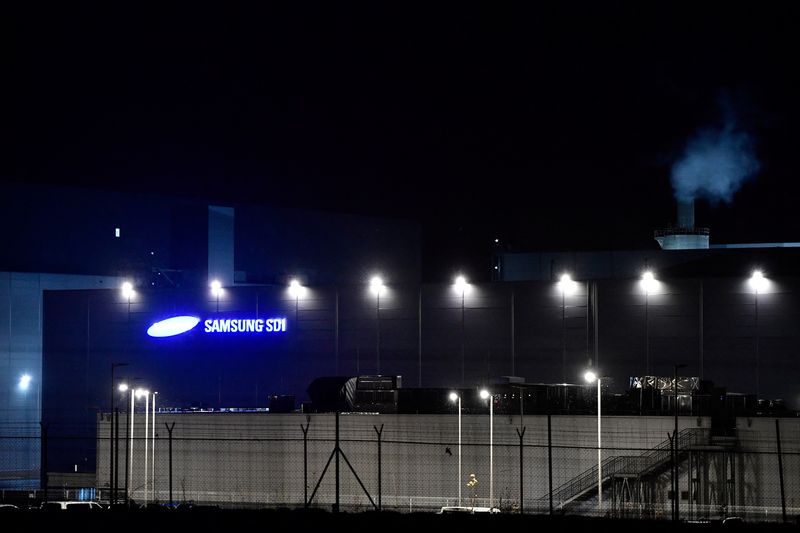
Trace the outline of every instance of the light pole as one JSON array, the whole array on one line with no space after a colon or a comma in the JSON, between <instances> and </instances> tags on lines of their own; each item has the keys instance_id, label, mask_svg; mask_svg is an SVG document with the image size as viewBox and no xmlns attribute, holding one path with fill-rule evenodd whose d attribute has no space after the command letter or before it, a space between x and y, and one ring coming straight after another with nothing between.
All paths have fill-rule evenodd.
<instances>
[{"instance_id":1,"label":"light pole","mask_svg":"<svg viewBox=\"0 0 800 533\"><path fill-rule=\"evenodd\" d=\"M151 466L151 495L155 501L155 442L156 420L155 421L156 413L156 396L159 392L152 392L152 430L151 428L152 435L151 460L150 466Z\"/></svg>"},{"instance_id":2,"label":"light pole","mask_svg":"<svg viewBox=\"0 0 800 533\"><path fill-rule=\"evenodd\" d=\"M216 300L216 312L219 312L219 300L222 293L222 289L221 282L215 279L211 281L210 286L212 296L214 296Z\"/></svg>"},{"instance_id":3,"label":"light pole","mask_svg":"<svg viewBox=\"0 0 800 533\"><path fill-rule=\"evenodd\" d=\"M645 295L645 358L646 360L645 375L650 375L649 341L649 295L657 290L659 286L659 282L651 271L647 271L643 273L640 281L640 285Z\"/></svg>"},{"instance_id":4,"label":"light pole","mask_svg":"<svg viewBox=\"0 0 800 533\"><path fill-rule=\"evenodd\" d=\"M380 296L386 289L382 279L378 276L373 276L370 281L370 290L376 297L376 366L377 374L381 374L380 365Z\"/></svg>"},{"instance_id":5,"label":"light pole","mask_svg":"<svg viewBox=\"0 0 800 533\"><path fill-rule=\"evenodd\" d=\"M576 282L572 280L571 276L566 273L562 274L558 283L558 287L561 293L562 299L562 378L564 383L567 382L566 359L567 361L566 336L566 322L565 318L566 296L573 294L577 286Z\"/></svg>"},{"instance_id":6,"label":"light pole","mask_svg":"<svg viewBox=\"0 0 800 533\"><path fill-rule=\"evenodd\" d=\"M115 423L114 416L114 412L116 404L116 393L115 368L129 365L125 363L111 362L111 395L109 415L110 421L109 446L110 465L109 476L109 504L115 504L115 486L114 467L115 463L114 434ZM131 291L122 290L130 299Z\"/></svg>"},{"instance_id":7,"label":"light pole","mask_svg":"<svg viewBox=\"0 0 800 533\"><path fill-rule=\"evenodd\" d=\"M461 296L461 323L460 340L461 362L461 386L463 387L465 383L465 293L469 290L469 285L463 275L458 275L454 281L454 291Z\"/></svg>"},{"instance_id":8,"label":"light pole","mask_svg":"<svg viewBox=\"0 0 800 533\"><path fill-rule=\"evenodd\" d=\"M489 503L490 513L493 506L493 395L486 389L482 389L480 392L481 399L488 400L490 417L489 418L490 424L489 441L490 485L490 490Z\"/></svg>"},{"instance_id":9,"label":"light pole","mask_svg":"<svg viewBox=\"0 0 800 533\"><path fill-rule=\"evenodd\" d=\"M149 424L149 400L150 394L148 390L141 389L141 395L145 400L145 417L144 440L144 476L143 491L144 489L143 501L146 506L148 496L147 492L148 484L148 446Z\"/></svg>"},{"instance_id":10,"label":"light pole","mask_svg":"<svg viewBox=\"0 0 800 533\"><path fill-rule=\"evenodd\" d=\"M149 395L149 391L140 388L135 390L131 389L131 412L129 445L131 452L130 456L129 475L129 501L130 499L130 494L134 493L133 476L133 462L134 453L133 446L134 430L135 408L134 399L141 399L143 396L146 400ZM145 430L145 447L146 449L147 438L146 440L147 430ZM147 411L145 411L146 417L147 415ZM146 457L146 450L145 452L145 459ZM145 468L145 475L146 473L146 466Z\"/></svg>"},{"instance_id":11,"label":"light pole","mask_svg":"<svg viewBox=\"0 0 800 533\"><path fill-rule=\"evenodd\" d=\"M113 449L114 453L113 472L113 494L112 503L116 504L118 500L119 474L119 409L117 406L112 413L112 416L114 420L115 433L113 436L113 441L114 445ZM117 391L122 394L124 399L124 394L128 389L127 383L122 382L117 386Z\"/></svg>"},{"instance_id":12,"label":"light pole","mask_svg":"<svg viewBox=\"0 0 800 533\"><path fill-rule=\"evenodd\" d=\"M589 383L597 382L597 458L598 480L598 512L601 517L602 515L602 458L601 423L601 400L602 396L601 389L601 376L590 370L584 374L585 381Z\"/></svg>"},{"instance_id":13,"label":"light pole","mask_svg":"<svg viewBox=\"0 0 800 533\"><path fill-rule=\"evenodd\" d=\"M451 392L449 396L450 401L456 403L457 401L458 415L458 492L458 505L460 508L462 501L462 491L461 487L462 471L462 435L461 412L461 396L455 392Z\"/></svg>"},{"instance_id":14,"label":"light pole","mask_svg":"<svg viewBox=\"0 0 800 533\"><path fill-rule=\"evenodd\" d=\"M759 342L759 315L758 311L759 299L759 293L764 291L767 287L768 281L764 276L762 271L756 269L752 274L749 280L750 285L754 292L754 311L755 325L754 346L756 366L756 406L760 395L760 365Z\"/></svg>"},{"instance_id":15,"label":"light pole","mask_svg":"<svg viewBox=\"0 0 800 533\"><path fill-rule=\"evenodd\" d=\"M128 430L128 436L126 448L126 480L125 485L126 503L129 507L130 501L132 474L131 442L133 435L134 424L135 406L134 401L135 395L135 391L132 387L130 390L130 404L128 416L129 417Z\"/></svg>"}]
</instances>

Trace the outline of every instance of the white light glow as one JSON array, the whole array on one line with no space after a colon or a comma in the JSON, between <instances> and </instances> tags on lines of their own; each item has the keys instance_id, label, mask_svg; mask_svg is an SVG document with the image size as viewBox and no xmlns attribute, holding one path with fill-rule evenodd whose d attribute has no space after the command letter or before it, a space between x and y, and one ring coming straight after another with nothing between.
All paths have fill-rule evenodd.
<instances>
[{"instance_id":1,"label":"white light glow","mask_svg":"<svg viewBox=\"0 0 800 533\"><path fill-rule=\"evenodd\" d=\"M32 378L29 374L25 374L20 377L19 382L19 388L24 391L28 389Z\"/></svg>"},{"instance_id":2,"label":"white light glow","mask_svg":"<svg viewBox=\"0 0 800 533\"><path fill-rule=\"evenodd\" d=\"M385 293L386 288L384 284L382 279L378 276L373 276L370 281L370 290L373 294L377 295L381 295Z\"/></svg>"},{"instance_id":3,"label":"white light glow","mask_svg":"<svg viewBox=\"0 0 800 533\"><path fill-rule=\"evenodd\" d=\"M597 381L598 377L596 373L590 370L584 373L584 380L588 383L593 383Z\"/></svg>"},{"instance_id":4,"label":"white light glow","mask_svg":"<svg viewBox=\"0 0 800 533\"><path fill-rule=\"evenodd\" d=\"M652 271L649 271L644 272L640 281L640 285L645 293L651 294L657 291L660 285L660 283L655 277Z\"/></svg>"},{"instance_id":5,"label":"white light glow","mask_svg":"<svg viewBox=\"0 0 800 533\"><path fill-rule=\"evenodd\" d=\"M211 292L214 297L219 297L222 293L222 286L220 281L218 280L212 280L210 284Z\"/></svg>"},{"instance_id":6,"label":"white light glow","mask_svg":"<svg viewBox=\"0 0 800 533\"><path fill-rule=\"evenodd\" d=\"M566 274L562 274L558 283L559 290L565 295L570 295L574 293L577 288L577 283L573 280L569 274L565 273Z\"/></svg>"},{"instance_id":7,"label":"white light glow","mask_svg":"<svg viewBox=\"0 0 800 533\"><path fill-rule=\"evenodd\" d=\"M451 392L449 396L450 401L455 403L456 402L457 402L459 397L457 393L453 392Z\"/></svg>"},{"instance_id":8,"label":"white light glow","mask_svg":"<svg viewBox=\"0 0 800 533\"><path fill-rule=\"evenodd\" d=\"M481 389L479 395L480 393L480 398L485 400L489 398L491 396L490 392L486 389Z\"/></svg>"},{"instance_id":9,"label":"white light glow","mask_svg":"<svg viewBox=\"0 0 800 533\"><path fill-rule=\"evenodd\" d=\"M124 281L121 287L122 294L124 298L129 299L133 297L135 293L133 287L132 283L128 281Z\"/></svg>"},{"instance_id":10,"label":"white light glow","mask_svg":"<svg viewBox=\"0 0 800 533\"><path fill-rule=\"evenodd\" d=\"M454 290L459 294L466 294L469 290L470 285L468 283L466 279L463 275L460 275L455 278L454 283Z\"/></svg>"},{"instance_id":11,"label":"white light glow","mask_svg":"<svg viewBox=\"0 0 800 533\"><path fill-rule=\"evenodd\" d=\"M762 271L757 270L752 273L749 283L751 287L754 291L758 293L763 292L767 288L768 284L768 280L764 276Z\"/></svg>"},{"instance_id":12,"label":"white light glow","mask_svg":"<svg viewBox=\"0 0 800 533\"><path fill-rule=\"evenodd\" d=\"M147 389L143 389L139 388L141 389L137 389L134 391L134 395L136 399L141 399L142 397L146 397L149 395L149 391Z\"/></svg>"},{"instance_id":13,"label":"white light glow","mask_svg":"<svg viewBox=\"0 0 800 533\"><path fill-rule=\"evenodd\" d=\"M304 295L305 289L296 278L290 281L289 288L289 292L292 297L298 298Z\"/></svg>"},{"instance_id":14,"label":"white light glow","mask_svg":"<svg viewBox=\"0 0 800 533\"><path fill-rule=\"evenodd\" d=\"M118 386L118 390L121 392L126 392L128 389L129 388L127 384L126 383L122 383Z\"/></svg>"}]
</instances>

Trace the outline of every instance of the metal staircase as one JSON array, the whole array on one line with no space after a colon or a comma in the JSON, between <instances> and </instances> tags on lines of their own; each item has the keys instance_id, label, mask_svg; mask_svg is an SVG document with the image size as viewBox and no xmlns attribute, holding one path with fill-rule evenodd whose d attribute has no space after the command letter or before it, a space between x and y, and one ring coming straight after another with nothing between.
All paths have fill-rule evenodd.
<instances>
[{"instance_id":1,"label":"metal staircase","mask_svg":"<svg viewBox=\"0 0 800 533\"><path fill-rule=\"evenodd\" d=\"M669 464L671 457L671 441L667 439L654 448L636 456L617 456L608 458L602 461L602 483L615 476L625 476L638 477L657 473ZM553 490L553 503L562 506L569 504L597 487L598 481L598 467L596 465ZM677 446L679 457L690 447L709 444L710 434L708 429L692 429L683 429L678 435ZM549 493L545 493L539 500L543 501L549 499Z\"/></svg>"}]
</instances>

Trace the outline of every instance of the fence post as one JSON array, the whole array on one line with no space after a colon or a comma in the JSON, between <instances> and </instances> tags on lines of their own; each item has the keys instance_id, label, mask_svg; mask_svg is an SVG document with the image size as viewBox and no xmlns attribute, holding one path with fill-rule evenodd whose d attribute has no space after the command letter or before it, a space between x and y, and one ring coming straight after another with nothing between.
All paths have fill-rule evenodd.
<instances>
[{"instance_id":1,"label":"fence post","mask_svg":"<svg viewBox=\"0 0 800 533\"><path fill-rule=\"evenodd\" d=\"M166 428L168 432L169 446L169 498L170 506L173 502L173 464L172 441L173 443L172 432L176 422L172 422L171 426L165 423Z\"/></svg>"},{"instance_id":2,"label":"fence post","mask_svg":"<svg viewBox=\"0 0 800 533\"><path fill-rule=\"evenodd\" d=\"M548 424L547 428L548 434L548 474L549 496L549 514L553 516L553 505L552 464L552 444L551 419L551 415L552 414L548 413L547 418Z\"/></svg>"},{"instance_id":3,"label":"fence post","mask_svg":"<svg viewBox=\"0 0 800 533\"><path fill-rule=\"evenodd\" d=\"M381 440L384 424L382 424L379 430L375 425L373 427L377 435L378 441L377 440L378 446L378 510L381 511L382 509L382 453Z\"/></svg>"},{"instance_id":4,"label":"fence post","mask_svg":"<svg viewBox=\"0 0 800 533\"><path fill-rule=\"evenodd\" d=\"M787 523L786 510L786 505L784 487L783 469L782 460L781 443L779 419L775 418L776 438L778 461L779 477L782 511L782 517L783 523Z\"/></svg>"},{"instance_id":5,"label":"fence post","mask_svg":"<svg viewBox=\"0 0 800 533\"><path fill-rule=\"evenodd\" d=\"M307 458L307 433L310 426L310 417L307 417L307 425L305 426L301 425L301 429L303 433L303 448L304 452L303 456L304 460L304 507L308 509L308 499L307 490L308 486L307 479L307 467L308 463Z\"/></svg>"},{"instance_id":6,"label":"fence post","mask_svg":"<svg viewBox=\"0 0 800 533\"><path fill-rule=\"evenodd\" d=\"M524 514L524 490L523 475L524 447L523 440L526 429L523 425L521 433L519 428L515 428L520 441L519 462L519 491L520 497L519 510L520 514Z\"/></svg>"}]
</instances>

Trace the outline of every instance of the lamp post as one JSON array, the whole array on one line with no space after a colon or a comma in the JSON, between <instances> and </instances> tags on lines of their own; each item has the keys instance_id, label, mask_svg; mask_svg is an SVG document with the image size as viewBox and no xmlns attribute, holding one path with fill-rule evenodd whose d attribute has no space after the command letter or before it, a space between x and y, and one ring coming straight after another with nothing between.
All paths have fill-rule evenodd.
<instances>
[{"instance_id":1,"label":"lamp post","mask_svg":"<svg viewBox=\"0 0 800 533\"><path fill-rule=\"evenodd\" d=\"M597 459L598 481L598 512L601 517L602 515L602 459L601 420L601 400L602 396L601 387L601 376L590 370L584 374L585 381L589 383L597 382Z\"/></svg>"},{"instance_id":2,"label":"lamp post","mask_svg":"<svg viewBox=\"0 0 800 533\"><path fill-rule=\"evenodd\" d=\"M564 383L567 382L566 359L567 359L566 338L566 322L565 318L566 299L566 295L571 294L574 292L577 285L572 279L570 275L566 273L561 275L558 285L562 298L562 378Z\"/></svg>"},{"instance_id":3,"label":"lamp post","mask_svg":"<svg viewBox=\"0 0 800 533\"><path fill-rule=\"evenodd\" d=\"M151 420L152 424L151 433L152 440L151 451L151 460L150 464L151 468L151 477L150 475L151 490L150 494L155 501L155 442L156 420L155 421L156 413L156 396L159 392L152 392L152 409Z\"/></svg>"},{"instance_id":4,"label":"lamp post","mask_svg":"<svg viewBox=\"0 0 800 533\"><path fill-rule=\"evenodd\" d=\"M134 453L133 446L134 430L135 408L134 399L141 399L143 396L146 400L149 395L149 391L140 388L135 390L131 389L131 413L129 446L131 450L129 470L129 501L130 499L130 494L134 493L133 476L133 462ZM145 458L146 460L147 430L145 428ZM146 479L146 467L145 469L145 481ZM147 418L147 407L145 413Z\"/></svg>"},{"instance_id":5,"label":"lamp post","mask_svg":"<svg viewBox=\"0 0 800 533\"><path fill-rule=\"evenodd\" d=\"M490 512L493 507L493 395L486 389L482 389L480 392L481 399L488 400L489 404L489 419L490 423L489 442L489 457L490 479L490 489L489 504Z\"/></svg>"},{"instance_id":6,"label":"lamp post","mask_svg":"<svg viewBox=\"0 0 800 533\"><path fill-rule=\"evenodd\" d=\"M380 365L380 296L385 290L385 286L382 279L378 276L373 276L370 281L370 290L376 297L376 368L377 374L381 374Z\"/></svg>"},{"instance_id":7,"label":"lamp post","mask_svg":"<svg viewBox=\"0 0 800 533\"><path fill-rule=\"evenodd\" d=\"M109 481L109 504L115 504L115 489L114 464L115 466L114 433L115 423L114 416L114 412L116 404L116 393L115 368L119 367L128 366L128 363L111 362L111 393L110 408L109 412L110 418L109 449L110 460ZM129 298L132 291L124 291Z\"/></svg>"},{"instance_id":8,"label":"lamp post","mask_svg":"<svg viewBox=\"0 0 800 533\"><path fill-rule=\"evenodd\" d=\"M114 454L113 469L113 491L112 504L116 504L118 500L119 484L119 408L115 407L114 411L112 411L112 415L114 423L115 432L113 436L113 450ZM127 383L121 382L117 387L117 391L123 395L128 389Z\"/></svg>"},{"instance_id":9,"label":"lamp post","mask_svg":"<svg viewBox=\"0 0 800 533\"><path fill-rule=\"evenodd\" d=\"M759 301L759 293L764 291L767 287L768 281L764 276L762 271L756 269L752 274L749 280L750 285L754 292L754 312L755 326L754 345L756 368L755 376L756 378L756 403L760 396L760 365L759 342L759 315L758 311Z\"/></svg>"},{"instance_id":10,"label":"lamp post","mask_svg":"<svg viewBox=\"0 0 800 533\"><path fill-rule=\"evenodd\" d=\"M456 403L457 401L458 415L458 483L457 481L458 489L458 506L461 506L462 500L462 491L461 487L462 471L462 434L461 411L461 396L455 392L451 392L449 396L450 401Z\"/></svg>"},{"instance_id":11,"label":"lamp post","mask_svg":"<svg viewBox=\"0 0 800 533\"><path fill-rule=\"evenodd\" d=\"M210 286L212 296L214 296L216 300L216 312L219 312L219 300L222 293L222 289L221 282L215 279L211 281Z\"/></svg>"},{"instance_id":12,"label":"lamp post","mask_svg":"<svg viewBox=\"0 0 800 533\"><path fill-rule=\"evenodd\" d=\"M461 297L461 315L460 340L461 362L461 385L464 386L465 382L465 294L470 286L463 275L458 275L454 281L454 289Z\"/></svg>"},{"instance_id":13,"label":"lamp post","mask_svg":"<svg viewBox=\"0 0 800 533\"><path fill-rule=\"evenodd\" d=\"M149 424L149 398L150 394L148 390L140 389L140 395L144 397L145 401L145 418L144 441L144 476L143 491L144 489L143 501L146 506L148 496L147 492L148 484L148 446Z\"/></svg>"},{"instance_id":14,"label":"lamp post","mask_svg":"<svg viewBox=\"0 0 800 533\"><path fill-rule=\"evenodd\" d=\"M126 504L130 505L130 491L132 475L131 441L133 435L135 408L134 400L135 396L135 391L132 387L130 390L130 405L128 415L129 420L128 427L128 437L126 447L126 478L125 482Z\"/></svg>"},{"instance_id":15,"label":"lamp post","mask_svg":"<svg viewBox=\"0 0 800 533\"><path fill-rule=\"evenodd\" d=\"M645 296L645 356L646 362L645 371L645 375L650 375L649 340L649 294L656 291L658 289L659 283L652 271L647 271L643 273L640 281L640 285L644 292Z\"/></svg>"}]
</instances>

